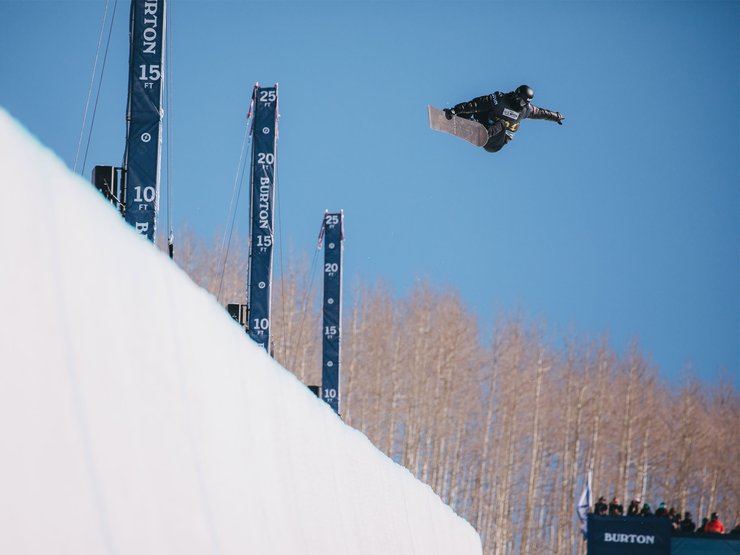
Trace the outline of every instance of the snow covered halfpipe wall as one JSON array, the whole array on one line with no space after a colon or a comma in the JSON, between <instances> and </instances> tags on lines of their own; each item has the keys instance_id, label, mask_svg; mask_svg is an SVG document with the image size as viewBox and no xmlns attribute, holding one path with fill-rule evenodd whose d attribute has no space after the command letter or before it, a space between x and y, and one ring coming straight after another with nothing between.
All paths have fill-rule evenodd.
<instances>
[{"instance_id":1,"label":"snow covered halfpipe wall","mask_svg":"<svg viewBox=\"0 0 740 555\"><path fill-rule=\"evenodd\" d=\"M0 185L5 199L0 204L0 532L0 553L100 553L459 554L481 553L480 536L426 486L375 449L364 435L343 424L330 408L266 355L209 295L125 223L96 190L74 174L0 109Z\"/></svg>"}]
</instances>

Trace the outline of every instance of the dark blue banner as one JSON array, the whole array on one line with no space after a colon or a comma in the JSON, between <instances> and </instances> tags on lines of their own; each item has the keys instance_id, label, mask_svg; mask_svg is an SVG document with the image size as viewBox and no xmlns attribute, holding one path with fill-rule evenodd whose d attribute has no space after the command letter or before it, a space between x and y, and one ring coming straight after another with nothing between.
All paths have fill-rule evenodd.
<instances>
[{"instance_id":1,"label":"dark blue banner","mask_svg":"<svg viewBox=\"0 0 740 555\"><path fill-rule=\"evenodd\" d=\"M165 0L133 0L131 7L130 38L130 61L126 149L124 167L126 184L125 207L125 218L139 233L154 241L159 198L159 174L161 142L162 104L164 61L163 51L165 28Z\"/></svg>"},{"instance_id":2,"label":"dark blue banner","mask_svg":"<svg viewBox=\"0 0 740 555\"><path fill-rule=\"evenodd\" d=\"M341 279L343 244L343 213L325 213L323 227L324 259L323 316L323 360L322 383L322 397L332 408L336 413L340 414L340 352L341 330L341 300L342 284Z\"/></svg>"},{"instance_id":3,"label":"dark blue banner","mask_svg":"<svg viewBox=\"0 0 740 555\"><path fill-rule=\"evenodd\" d=\"M740 536L729 534L713 534L687 533L673 536L671 542L671 555L740 555Z\"/></svg>"},{"instance_id":4,"label":"dark blue banner","mask_svg":"<svg viewBox=\"0 0 740 555\"><path fill-rule=\"evenodd\" d=\"M248 291L249 319L249 336L269 352L271 304L271 287L274 234L273 227L274 199L278 104L277 86L266 88L254 87L253 146L252 153L250 243Z\"/></svg>"},{"instance_id":5,"label":"dark blue banner","mask_svg":"<svg viewBox=\"0 0 740 555\"><path fill-rule=\"evenodd\" d=\"M588 514L588 530L587 534L589 555L614 555L627 553L637 555L671 555L671 537L672 529L670 520L666 518L653 517L649 518L633 517L602 517Z\"/></svg>"}]
</instances>

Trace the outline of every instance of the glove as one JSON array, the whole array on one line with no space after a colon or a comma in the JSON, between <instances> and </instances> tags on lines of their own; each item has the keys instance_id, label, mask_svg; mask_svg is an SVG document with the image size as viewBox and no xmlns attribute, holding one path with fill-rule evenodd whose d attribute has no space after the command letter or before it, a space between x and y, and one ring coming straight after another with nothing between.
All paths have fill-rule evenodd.
<instances>
[{"instance_id":1,"label":"glove","mask_svg":"<svg viewBox=\"0 0 740 555\"><path fill-rule=\"evenodd\" d=\"M455 110L453 109L444 109L445 116L447 120L451 120L453 115L455 115Z\"/></svg>"},{"instance_id":2,"label":"glove","mask_svg":"<svg viewBox=\"0 0 740 555\"><path fill-rule=\"evenodd\" d=\"M562 122L565 118L566 117L559 112L556 112L557 121L558 125L562 125Z\"/></svg>"}]
</instances>

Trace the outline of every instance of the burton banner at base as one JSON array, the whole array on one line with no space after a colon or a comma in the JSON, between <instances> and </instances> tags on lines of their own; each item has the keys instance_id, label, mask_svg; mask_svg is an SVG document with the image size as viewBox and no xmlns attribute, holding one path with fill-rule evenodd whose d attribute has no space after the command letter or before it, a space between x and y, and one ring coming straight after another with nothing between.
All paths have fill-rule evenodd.
<instances>
[{"instance_id":1,"label":"burton banner at base","mask_svg":"<svg viewBox=\"0 0 740 555\"><path fill-rule=\"evenodd\" d=\"M253 100L254 106L252 164L251 183L250 218L249 271L247 297L248 301L249 319L248 333L253 340L270 352L271 284L274 236L273 227L275 180L278 104L277 86L266 88L255 87Z\"/></svg>"},{"instance_id":2,"label":"burton banner at base","mask_svg":"<svg viewBox=\"0 0 740 555\"><path fill-rule=\"evenodd\" d=\"M602 517L588 514L588 555L620 555L628 553L632 555L671 555L671 523L669 519L661 518L615 517Z\"/></svg>"},{"instance_id":3,"label":"burton banner at base","mask_svg":"<svg viewBox=\"0 0 740 555\"><path fill-rule=\"evenodd\" d=\"M130 56L126 150L124 158L125 200L125 220L141 234L154 241L159 198L163 82L164 68L165 0L133 0L131 5Z\"/></svg>"},{"instance_id":4,"label":"burton banner at base","mask_svg":"<svg viewBox=\"0 0 740 555\"><path fill-rule=\"evenodd\" d=\"M340 415L340 354L341 332L341 285L343 242L343 213L325 213L322 232L324 245L323 330L322 399L326 401L336 413Z\"/></svg>"}]
</instances>

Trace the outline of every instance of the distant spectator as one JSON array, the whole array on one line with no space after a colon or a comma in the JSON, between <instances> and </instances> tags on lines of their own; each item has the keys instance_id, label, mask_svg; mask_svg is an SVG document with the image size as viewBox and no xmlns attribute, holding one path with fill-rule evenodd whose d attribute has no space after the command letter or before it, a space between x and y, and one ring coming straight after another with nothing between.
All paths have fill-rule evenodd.
<instances>
[{"instance_id":1,"label":"distant spectator","mask_svg":"<svg viewBox=\"0 0 740 555\"><path fill-rule=\"evenodd\" d=\"M658 508L655 513L656 518L657 517L668 517L668 510L667 510L665 502L661 502Z\"/></svg>"},{"instance_id":2,"label":"distant spectator","mask_svg":"<svg viewBox=\"0 0 740 555\"><path fill-rule=\"evenodd\" d=\"M681 520L680 513L677 513L674 507L671 507L668 512L668 516L671 521L672 528L675 530L680 530L680 522Z\"/></svg>"},{"instance_id":3,"label":"distant spectator","mask_svg":"<svg viewBox=\"0 0 740 555\"><path fill-rule=\"evenodd\" d=\"M709 520L709 519L705 517L702 519L702 523L701 525L697 530L696 532L699 533L704 533L706 530L706 525L708 524Z\"/></svg>"},{"instance_id":4,"label":"distant spectator","mask_svg":"<svg viewBox=\"0 0 740 555\"><path fill-rule=\"evenodd\" d=\"M695 531L696 526L692 519L692 516L690 512L684 512L684 519L680 521L680 526L679 531L690 533Z\"/></svg>"},{"instance_id":5,"label":"distant spectator","mask_svg":"<svg viewBox=\"0 0 740 555\"><path fill-rule=\"evenodd\" d=\"M594 513L599 516L606 516L608 507L606 501L604 497L600 497L595 505L594 509Z\"/></svg>"},{"instance_id":6,"label":"distant spectator","mask_svg":"<svg viewBox=\"0 0 740 555\"><path fill-rule=\"evenodd\" d=\"M627 515L630 516L638 516L640 512L640 500L641 499L637 498L631 501L629 506L628 507Z\"/></svg>"},{"instance_id":7,"label":"distant spectator","mask_svg":"<svg viewBox=\"0 0 740 555\"><path fill-rule=\"evenodd\" d=\"M608 509L609 513L609 516L623 516L624 514L623 506L619 502L618 498L614 497L609 505Z\"/></svg>"},{"instance_id":8,"label":"distant spectator","mask_svg":"<svg viewBox=\"0 0 740 555\"><path fill-rule=\"evenodd\" d=\"M716 512L712 513L709 521L706 525L704 531L707 533L716 533L723 534L725 530L723 525L721 521L720 521Z\"/></svg>"},{"instance_id":9,"label":"distant spectator","mask_svg":"<svg viewBox=\"0 0 740 555\"><path fill-rule=\"evenodd\" d=\"M652 512L649 504L645 503L642 508L639 514L639 516L644 517L650 517L654 516Z\"/></svg>"}]
</instances>

